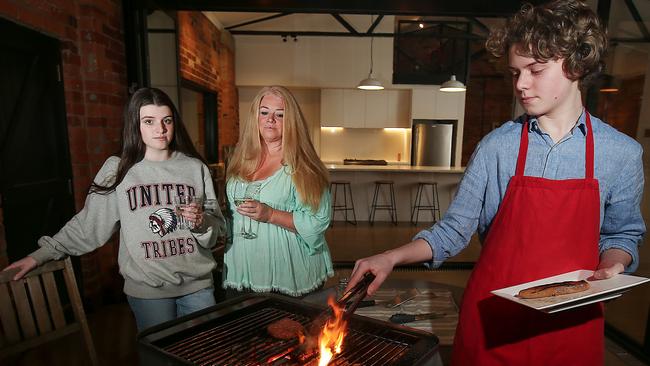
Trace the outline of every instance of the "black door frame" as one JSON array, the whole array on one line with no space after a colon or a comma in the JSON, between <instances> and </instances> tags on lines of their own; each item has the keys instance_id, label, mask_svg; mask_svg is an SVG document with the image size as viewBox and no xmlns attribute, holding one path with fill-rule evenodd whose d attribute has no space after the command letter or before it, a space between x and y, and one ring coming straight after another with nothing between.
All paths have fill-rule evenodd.
<instances>
[{"instance_id":1,"label":"black door frame","mask_svg":"<svg viewBox=\"0 0 650 366\"><path fill-rule=\"evenodd\" d=\"M195 82L182 78L178 88L186 88L202 94L203 111L204 143L205 152L203 152L207 162L211 164L218 163L219 159L218 128L218 106L217 99L218 95L216 91L207 88ZM183 104L180 97L181 93L179 91L179 103Z\"/></svg>"}]
</instances>

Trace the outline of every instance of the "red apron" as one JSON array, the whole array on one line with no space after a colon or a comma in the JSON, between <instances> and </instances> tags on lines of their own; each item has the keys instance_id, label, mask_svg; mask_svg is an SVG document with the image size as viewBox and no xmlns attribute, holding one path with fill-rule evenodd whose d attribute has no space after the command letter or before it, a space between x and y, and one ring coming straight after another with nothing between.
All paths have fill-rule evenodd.
<instances>
[{"instance_id":1,"label":"red apron","mask_svg":"<svg viewBox=\"0 0 650 366\"><path fill-rule=\"evenodd\" d=\"M482 249L481 255L471 276L464 294L452 356L452 365L602 365L604 361L604 325L602 304L589 305L553 314L547 314L495 296L490 291L579 269L595 269L599 261L598 245L599 239L599 193L598 182L594 177L594 144L590 116L586 113L586 177L582 179L552 180L538 177L524 176L528 144L528 120L523 127L515 177L511 178L504 198L492 223Z\"/></svg>"}]
</instances>

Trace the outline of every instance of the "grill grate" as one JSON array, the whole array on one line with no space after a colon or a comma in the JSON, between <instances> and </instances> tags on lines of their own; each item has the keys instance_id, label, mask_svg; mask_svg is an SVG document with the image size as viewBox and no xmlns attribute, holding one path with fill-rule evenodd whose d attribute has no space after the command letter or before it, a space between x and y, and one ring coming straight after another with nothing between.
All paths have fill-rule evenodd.
<instances>
[{"instance_id":1,"label":"grill grate","mask_svg":"<svg viewBox=\"0 0 650 366\"><path fill-rule=\"evenodd\" d=\"M139 336L141 345L147 345L148 355L160 360L163 358L176 360L176 364L207 365L265 365L282 366L305 365L318 365L318 353L303 354L297 339L289 340L279 340L272 337L265 331L269 324L286 317L296 321L307 327L315 315L321 312L320 308L310 309L298 300L271 297L251 300L247 304L228 307L224 310L204 313L191 320L178 319L171 327L164 328L160 326L144 332ZM395 329L395 325L355 316L350 319L342 351L329 365L415 365L427 353L437 353L437 339L431 335L423 342L425 336ZM150 364L161 363L154 360ZM152 347L156 352L151 353Z\"/></svg>"},{"instance_id":2,"label":"grill grate","mask_svg":"<svg viewBox=\"0 0 650 366\"><path fill-rule=\"evenodd\" d=\"M297 340L286 341L276 340L266 334L266 329L269 324L280 319L287 317L299 322L306 327L311 319L277 309L265 308L248 315L197 333L190 337L173 343L163 348L167 352L198 365L254 365L270 363L280 365L294 362L283 358L272 360L273 356L281 355L298 346ZM344 350L337 358L337 364L358 364L362 361L364 365L388 365L398 359L411 347L405 343L350 329L344 344Z\"/></svg>"}]
</instances>

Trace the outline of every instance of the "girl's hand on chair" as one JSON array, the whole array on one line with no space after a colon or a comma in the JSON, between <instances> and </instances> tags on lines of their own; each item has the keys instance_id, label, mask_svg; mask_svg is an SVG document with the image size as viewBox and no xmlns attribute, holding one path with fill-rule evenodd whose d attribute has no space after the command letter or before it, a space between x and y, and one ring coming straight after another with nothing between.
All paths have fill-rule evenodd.
<instances>
[{"instance_id":1,"label":"girl's hand on chair","mask_svg":"<svg viewBox=\"0 0 650 366\"><path fill-rule=\"evenodd\" d=\"M15 281L21 279L24 275L38 266L36 260L29 256L27 256L11 264L2 270L6 271L14 269L20 270L14 275L13 280Z\"/></svg>"}]
</instances>

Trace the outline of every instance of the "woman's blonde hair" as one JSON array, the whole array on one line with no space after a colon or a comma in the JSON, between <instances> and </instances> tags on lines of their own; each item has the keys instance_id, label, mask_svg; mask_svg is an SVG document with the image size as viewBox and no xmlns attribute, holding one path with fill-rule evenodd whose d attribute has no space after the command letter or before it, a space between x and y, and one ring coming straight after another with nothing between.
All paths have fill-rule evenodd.
<instances>
[{"instance_id":1,"label":"woman's blonde hair","mask_svg":"<svg viewBox=\"0 0 650 366\"><path fill-rule=\"evenodd\" d=\"M310 138L309 131L301 110L294 97L289 90L281 86L269 86L260 90L253 100L248 117L240 127L240 138L230 160L227 172L228 178L235 177L248 181L262 162L262 144L258 124L259 111L262 98L267 95L274 95L281 98L284 102L284 111L282 135L283 163L292 174L292 178L301 199L315 211L318 209L323 191L329 187L329 175L327 169L317 155Z\"/></svg>"}]
</instances>

